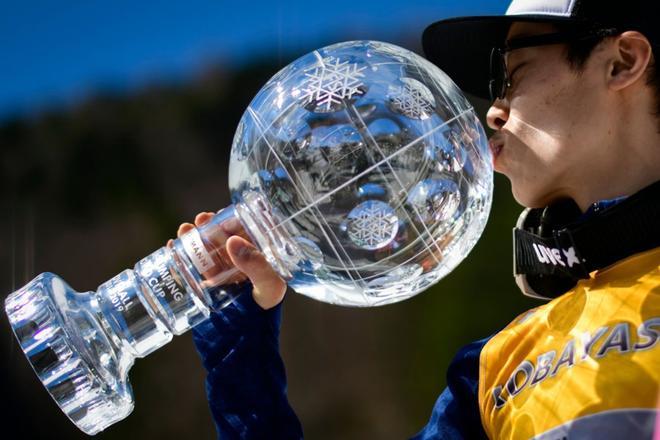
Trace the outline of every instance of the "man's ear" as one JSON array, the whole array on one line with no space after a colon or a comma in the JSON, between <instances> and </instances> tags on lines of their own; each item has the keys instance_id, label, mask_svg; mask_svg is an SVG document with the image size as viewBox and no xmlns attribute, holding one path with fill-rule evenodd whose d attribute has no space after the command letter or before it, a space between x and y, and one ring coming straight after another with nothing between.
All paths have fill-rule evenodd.
<instances>
[{"instance_id":1,"label":"man's ear","mask_svg":"<svg viewBox=\"0 0 660 440\"><path fill-rule=\"evenodd\" d=\"M652 48L647 38L642 34L636 31L627 31L616 37L614 43L614 57L610 65L611 66L608 78L608 84L612 90L621 90L638 81L643 78L651 60L652 54Z\"/></svg>"}]
</instances>

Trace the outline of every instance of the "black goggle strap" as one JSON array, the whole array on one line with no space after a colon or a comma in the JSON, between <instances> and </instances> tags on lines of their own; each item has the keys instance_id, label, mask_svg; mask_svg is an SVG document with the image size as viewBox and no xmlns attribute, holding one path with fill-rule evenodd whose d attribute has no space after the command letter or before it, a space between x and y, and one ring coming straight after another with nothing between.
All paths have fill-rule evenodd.
<instances>
[{"instance_id":1,"label":"black goggle strap","mask_svg":"<svg viewBox=\"0 0 660 440\"><path fill-rule=\"evenodd\" d=\"M568 230L555 231L554 237L545 238L524 230L514 228L514 275L542 275L557 276L577 280L589 277L585 258L581 255L572 240L571 234Z\"/></svg>"},{"instance_id":2,"label":"black goggle strap","mask_svg":"<svg viewBox=\"0 0 660 440\"><path fill-rule=\"evenodd\" d=\"M589 277L589 273L595 270L604 268L631 255L660 247L660 182L656 182L638 193L582 222L554 231L552 237L542 237L519 228L514 228L514 275L543 275L571 278L575 281Z\"/></svg>"}]
</instances>

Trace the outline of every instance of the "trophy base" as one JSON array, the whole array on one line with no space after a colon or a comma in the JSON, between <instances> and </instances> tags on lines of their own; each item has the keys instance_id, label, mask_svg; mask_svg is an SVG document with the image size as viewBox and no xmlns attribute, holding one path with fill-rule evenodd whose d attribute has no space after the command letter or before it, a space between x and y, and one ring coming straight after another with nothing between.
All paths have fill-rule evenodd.
<instances>
[{"instance_id":1,"label":"trophy base","mask_svg":"<svg viewBox=\"0 0 660 440\"><path fill-rule=\"evenodd\" d=\"M44 272L24 287L8 296L5 302L5 309L11 326L23 351L35 372L51 396L72 422L87 434L94 435L114 423L128 416L134 407L132 391L125 374L133 363L132 356L118 356L115 347L97 321L97 305L93 294L75 292L59 276Z\"/></svg>"}]
</instances>

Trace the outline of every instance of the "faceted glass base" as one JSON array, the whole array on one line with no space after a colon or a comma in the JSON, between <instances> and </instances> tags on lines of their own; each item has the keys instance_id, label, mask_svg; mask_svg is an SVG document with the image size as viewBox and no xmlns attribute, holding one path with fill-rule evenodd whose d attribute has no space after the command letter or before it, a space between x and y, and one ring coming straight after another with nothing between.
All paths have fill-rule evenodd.
<instances>
[{"instance_id":1,"label":"faceted glass base","mask_svg":"<svg viewBox=\"0 0 660 440\"><path fill-rule=\"evenodd\" d=\"M90 435L96 434L108 426L128 416L133 408L133 397L131 388L125 376L133 361L132 357L118 352L97 321L98 304L92 294L74 292L62 279L51 273L44 273L6 299L5 308L12 328L33 369L50 394L64 412L81 430Z\"/></svg>"}]
</instances>

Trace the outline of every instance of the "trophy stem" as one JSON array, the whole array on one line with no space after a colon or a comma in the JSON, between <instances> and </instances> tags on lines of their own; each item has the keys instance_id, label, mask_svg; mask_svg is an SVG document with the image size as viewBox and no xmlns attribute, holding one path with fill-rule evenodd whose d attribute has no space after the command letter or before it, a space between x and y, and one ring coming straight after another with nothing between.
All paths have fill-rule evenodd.
<instances>
[{"instance_id":1,"label":"trophy stem","mask_svg":"<svg viewBox=\"0 0 660 440\"><path fill-rule=\"evenodd\" d=\"M226 252L225 241L229 235L247 236L235 215L233 206L221 211L202 227L193 229L174 241L172 245L161 248L139 261L132 270L125 270L100 286L96 294L108 332L113 338L116 344L121 346L135 357L143 357L170 341L173 335L180 335L209 317L211 310L224 307L234 299L235 290L230 287L245 280L245 276L233 266Z\"/></svg>"}]
</instances>

